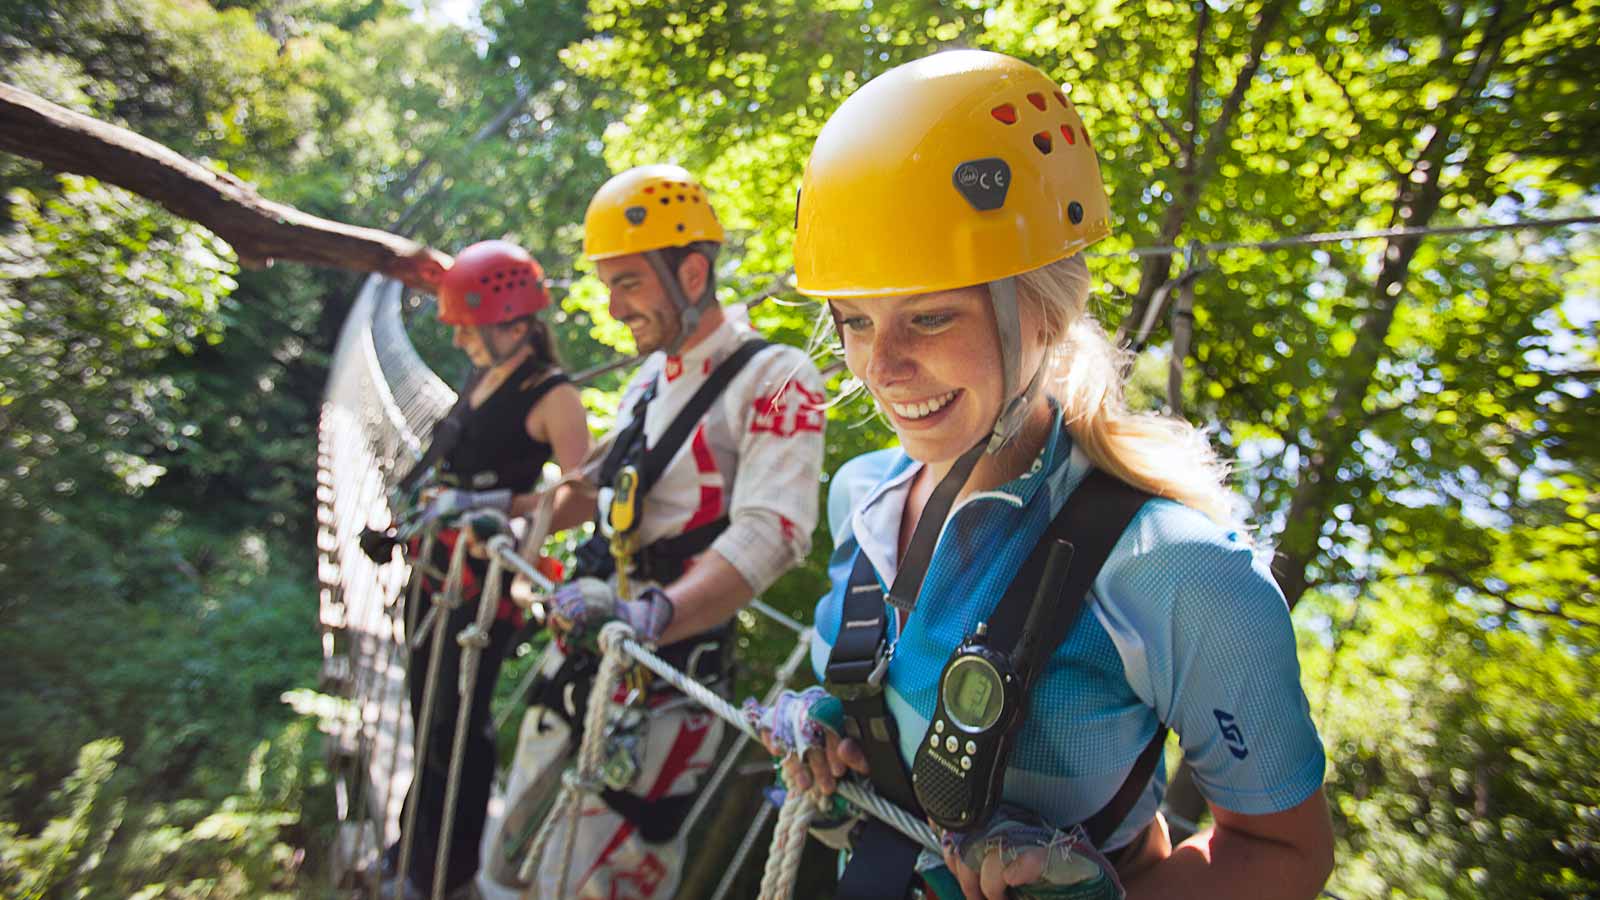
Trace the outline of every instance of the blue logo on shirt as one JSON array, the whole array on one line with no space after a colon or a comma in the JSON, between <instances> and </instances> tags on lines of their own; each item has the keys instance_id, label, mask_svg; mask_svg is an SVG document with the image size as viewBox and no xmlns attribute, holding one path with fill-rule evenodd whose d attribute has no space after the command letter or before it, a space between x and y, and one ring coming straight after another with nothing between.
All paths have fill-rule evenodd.
<instances>
[{"instance_id":1,"label":"blue logo on shirt","mask_svg":"<svg viewBox=\"0 0 1600 900\"><path fill-rule=\"evenodd\" d=\"M1235 717L1228 713L1219 709L1214 709L1213 713L1218 723L1221 734L1233 756L1238 759L1245 759L1248 755L1248 751L1243 734L1236 721Z\"/></svg>"}]
</instances>

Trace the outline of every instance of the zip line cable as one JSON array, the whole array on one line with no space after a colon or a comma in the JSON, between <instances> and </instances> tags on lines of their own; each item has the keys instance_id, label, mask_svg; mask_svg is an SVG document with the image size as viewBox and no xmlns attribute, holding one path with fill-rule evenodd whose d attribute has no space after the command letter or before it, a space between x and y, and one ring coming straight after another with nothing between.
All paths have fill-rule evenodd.
<instances>
[{"instance_id":1,"label":"zip line cable","mask_svg":"<svg viewBox=\"0 0 1600 900\"><path fill-rule=\"evenodd\" d=\"M1405 227L1373 231L1352 230L1314 233L1266 241L1200 242L1188 244L1134 248L1126 251L1091 254L1098 256L1121 256L1142 257L1180 254L1189 251L1213 253L1243 249L1273 250L1299 246L1400 237L1419 237L1470 234L1489 232L1559 228L1573 225L1600 224L1600 214L1546 219L1531 219L1500 223L1485 223L1474 225Z\"/></svg>"},{"instance_id":2,"label":"zip line cable","mask_svg":"<svg viewBox=\"0 0 1600 900\"><path fill-rule=\"evenodd\" d=\"M1258 241L1192 242L1181 244L1144 246L1117 251L1086 251L1084 256L1100 258L1168 256L1189 253L1215 253L1249 249L1274 250L1303 246L1404 237L1421 237L1459 235L1520 230L1556 229L1578 225L1600 224L1600 213L1547 219L1526 219L1465 225L1405 227L1369 231L1349 230L1310 233L1282 238ZM770 279L769 287L745 304L751 307L791 291L785 289L793 273L792 269ZM547 279L547 286L570 289L580 278Z\"/></svg>"},{"instance_id":3,"label":"zip line cable","mask_svg":"<svg viewBox=\"0 0 1600 900\"><path fill-rule=\"evenodd\" d=\"M1407 227L1370 231L1351 230L1313 233L1265 241L1197 242L1174 245L1138 247L1123 251L1090 252L1084 255L1104 258L1125 257L1137 258L1185 254L1201 255L1249 249L1274 250L1303 246L1404 237L1424 237L1524 230L1553 229L1579 225L1600 224L1600 214L1546 219L1528 219L1509 222L1450 226ZM740 303L749 309L793 291L792 270L768 279L768 286L756 296ZM601 376L640 362L643 357L631 356L612 360L574 374L571 380L578 385L583 385ZM1141 330L1141 342L1148 334L1161 307L1161 303L1152 303ZM570 289L579 278L547 279L547 286ZM1169 282L1169 291L1178 285ZM1195 271L1196 278L1205 272Z\"/></svg>"}]
</instances>

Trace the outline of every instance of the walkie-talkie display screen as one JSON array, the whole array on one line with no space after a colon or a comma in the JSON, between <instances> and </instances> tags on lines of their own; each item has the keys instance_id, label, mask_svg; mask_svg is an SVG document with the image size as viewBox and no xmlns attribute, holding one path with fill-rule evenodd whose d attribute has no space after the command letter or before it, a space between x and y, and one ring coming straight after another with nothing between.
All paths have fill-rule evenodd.
<instances>
[{"instance_id":1,"label":"walkie-talkie display screen","mask_svg":"<svg viewBox=\"0 0 1600 900\"><path fill-rule=\"evenodd\" d=\"M980 659L969 657L958 662L950 672L944 688L946 709L952 719L962 728L975 731L990 727L1000 714L998 671Z\"/></svg>"},{"instance_id":2,"label":"walkie-talkie display screen","mask_svg":"<svg viewBox=\"0 0 1600 900\"><path fill-rule=\"evenodd\" d=\"M969 671L963 679L958 691L957 703L959 716L968 721L974 721L982 717L993 687L987 679L975 672Z\"/></svg>"}]
</instances>

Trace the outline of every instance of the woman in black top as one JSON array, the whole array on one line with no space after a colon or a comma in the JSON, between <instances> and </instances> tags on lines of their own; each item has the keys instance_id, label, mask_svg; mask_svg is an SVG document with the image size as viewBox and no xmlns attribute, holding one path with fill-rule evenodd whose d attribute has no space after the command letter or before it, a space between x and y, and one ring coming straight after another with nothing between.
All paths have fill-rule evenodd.
<instances>
[{"instance_id":1,"label":"woman in black top","mask_svg":"<svg viewBox=\"0 0 1600 900\"><path fill-rule=\"evenodd\" d=\"M454 328L453 345L465 353L477 371L463 390L465 406L453 413L454 444L441 458L436 484L428 490L421 518L444 518L471 510L490 508L515 516L531 512L543 464L553 458L565 473L575 471L588 450L589 434L578 392L558 366L550 329L536 314L550 302L538 263L518 246L502 241L485 241L464 249L439 285L439 319ZM415 776L411 801L418 804L406 885L397 883L400 842L385 853L383 897L425 897L431 888L459 701L457 690L461 649L454 637L475 620L488 560L469 551L463 586L464 603L451 612L446 624L424 769ZM453 825L446 884L451 892L469 885L475 875L495 762L490 703L508 642L521 622L521 613L505 591L476 678ZM431 643L414 649L408 666L413 723L420 721ZM459 529L441 528L429 561L436 572L446 571ZM407 592L423 605L440 586L430 578L420 591ZM408 622L420 622L425 609L407 610Z\"/></svg>"}]
</instances>

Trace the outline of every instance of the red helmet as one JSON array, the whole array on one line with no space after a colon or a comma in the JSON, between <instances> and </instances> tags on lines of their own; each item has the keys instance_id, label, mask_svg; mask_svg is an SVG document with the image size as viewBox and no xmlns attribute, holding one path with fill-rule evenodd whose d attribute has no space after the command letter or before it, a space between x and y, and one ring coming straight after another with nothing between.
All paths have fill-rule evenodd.
<instances>
[{"instance_id":1,"label":"red helmet","mask_svg":"<svg viewBox=\"0 0 1600 900\"><path fill-rule=\"evenodd\" d=\"M452 265L444 274L438 289L438 312L440 321L450 325L471 326L491 325L533 314L550 305L550 297L543 284L543 271L537 261L521 247L506 241L490 240L469 245L456 256Z\"/></svg>"}]
</instances>

